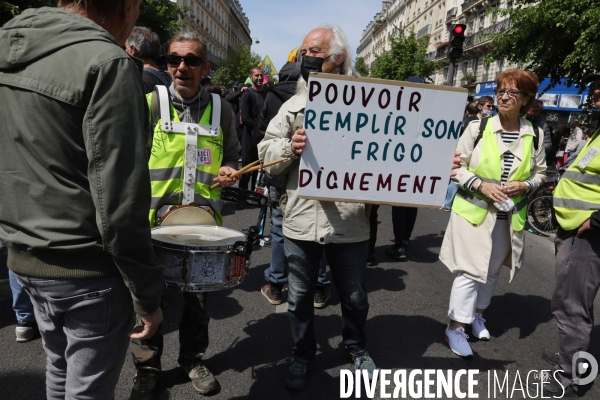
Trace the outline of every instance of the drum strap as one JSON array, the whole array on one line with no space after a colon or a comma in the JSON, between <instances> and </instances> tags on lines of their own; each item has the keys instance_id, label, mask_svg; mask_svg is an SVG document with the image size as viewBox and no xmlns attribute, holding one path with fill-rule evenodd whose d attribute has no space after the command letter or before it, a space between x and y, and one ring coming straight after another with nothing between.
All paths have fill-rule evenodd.
<instances>
[{"instance_id":1,"label":"drum strap","mask_svg":"<svg viewBox=\"0 0 600 400\"><path fill-rule=\"evenodd\" d=\"M156 95L158 96L162 130L168 132L181 133L186 135L186 140L183 183L184 181L182 204L189 204L194 202L196 178L197 161L198 155L197 144L198 136L219 136L219 130L221 111L221 98L215 94L211 94L212 98L212 106L211 125L210 127L192 123L184 123L171 121L171 114L170 100L166 86L155 86Z\"/></svg>"}]
</instances>

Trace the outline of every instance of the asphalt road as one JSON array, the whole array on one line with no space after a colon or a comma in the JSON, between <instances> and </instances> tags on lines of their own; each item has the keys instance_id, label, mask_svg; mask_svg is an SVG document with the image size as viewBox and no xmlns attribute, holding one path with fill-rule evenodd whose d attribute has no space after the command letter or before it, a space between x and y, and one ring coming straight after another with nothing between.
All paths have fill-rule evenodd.
<instances>
[{"instance_id":1,"label":"asphalt road","mask_svg":"<svg viewBox=\"0 0 600 400\"><path fill-rule=\"evenodd\" d=\"M543 349L557 349L557 330L550 311L550 299L554 284L554 247L548 239L527 233L525 266L512 284L508 284L508 268L503 271L491 305L485 315L492 338L488 343L469 338L476 356L468 362L452 354L443 338L449 297L453 276L437 259L449 214L436 210L420 210L411 243L409 262L399 263L386 258L384 251L392 240L391 207L380 207L377 252L378 266L368 268L367 281L370 307L367 329L369 340L368 350L379 368L395 370L434 369L480 369L479 382L475 389L480 398L488 398L487 373L495 371L501 378L508 370L511 389L518 370L524 381L528 371L550 368L540 357ZM319 350L310 374L307 389L297 393L286 391L283 382L286 365L291 356L292 340L285 307L269 305L259 292L270 257L270 248L264 248L253 254L251 271L244 282L236 288L211 294L210 345L204 361L220 382L220 389L211 399L339 399L340 369L352 369L349 357L341 345L341 323L339 303L334 289L328 308L316 311L316 328ZM45 358L40 339L18 345L14 340L15 318L10 306L11 297L6 268L0 265L0 345L3 351L0 360L0 399L44 399ZM165 346L161 385L167 388L171 399L196 399L201 398L177 371L178 339L177 330L182 304L180 296L173 294L165 314ZM228 205L224 225L240 231L254 224L258 215L257 209L236 210ZM123 368L116 392L116 399L128 399L134 374L133 365L129 357ZM586 398L600 399L600 388L593 385L587 388ZM600 341L595 341L590 352L598 358L600 354ZM511 398L524 398L522 392L516 390ZM597 325L593 333L599 334Z\"/></svg>"}]
</instances>

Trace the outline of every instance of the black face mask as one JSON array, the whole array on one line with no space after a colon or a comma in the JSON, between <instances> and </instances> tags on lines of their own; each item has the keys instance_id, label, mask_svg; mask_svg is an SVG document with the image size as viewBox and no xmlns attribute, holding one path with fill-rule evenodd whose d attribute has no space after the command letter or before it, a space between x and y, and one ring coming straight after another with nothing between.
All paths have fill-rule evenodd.
<instances>
[{"instance_id":1,"label":"black face mask","mask_svg":"<svg viewBox=\"0 0 600 400\"><path fill-rule=\"evenodd\" d=\"M324 58L314 57L304 55L301 60L301 74L304 80L308 82L310 72L322 72L322 66L325 60Z\"/></svg>"}]
</instances>

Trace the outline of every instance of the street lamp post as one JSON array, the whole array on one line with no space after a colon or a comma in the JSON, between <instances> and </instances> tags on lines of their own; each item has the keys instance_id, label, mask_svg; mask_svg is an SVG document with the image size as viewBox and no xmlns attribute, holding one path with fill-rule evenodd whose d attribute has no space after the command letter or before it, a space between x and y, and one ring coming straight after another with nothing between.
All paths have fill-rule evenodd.
<instances>
[{"instance_id":1,"label":"street lamp post","mask_svg":"<svg viewBox=\"0 0 600 400\"><path fill-rule=\"evenodd\" d=\"M256 44L260 44L260 41L256 38L251 38L251 40L255 40L254 44L255 43Z\"/></svg>"}]
</instances>

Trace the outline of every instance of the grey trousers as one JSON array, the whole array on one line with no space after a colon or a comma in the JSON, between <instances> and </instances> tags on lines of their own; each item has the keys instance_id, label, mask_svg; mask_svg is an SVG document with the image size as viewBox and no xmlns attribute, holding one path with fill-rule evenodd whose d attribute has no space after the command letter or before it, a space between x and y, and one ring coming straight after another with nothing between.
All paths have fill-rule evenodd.
<instances>
[{"instance_id":1,"label":"grey trousers","mask_svg":"<svg viewBox=\"0 0 600 400\"><path fill-rule=\"evenodd\" d=\"M128 334L133 327L134 315L131 296L121 276L77 279L58 279L36 278L15 274L19 282L31 297L38 326L42 337L47 358L46 375L47 400L94 399L102 400L114 399L114 392L125 358L129 342Z\"/></svg>"},{"instance_id":2,"label":"grey trousers","mask_svg":"<svg viewBox=\"0 0 600 400\"><path fill-rule=\"evenodd\" d=\"M586 232L580 237L576 237L577 230L567 231L559 230L555 238L556 252L555 265L556 285L552 300L552 311L559 329L559 362L556 368L565 372L558 372L557 377L565 388L573 385L572 357L577 351L588 351L590 343L590 337L594 322L593 307L594 300L600 286L600 232L592 230Z\"/></svg>"}]
</instances>

